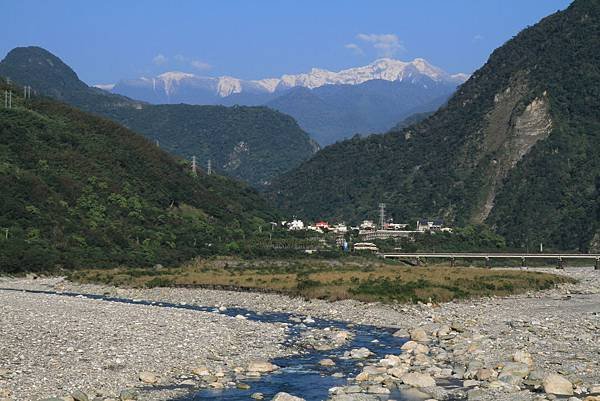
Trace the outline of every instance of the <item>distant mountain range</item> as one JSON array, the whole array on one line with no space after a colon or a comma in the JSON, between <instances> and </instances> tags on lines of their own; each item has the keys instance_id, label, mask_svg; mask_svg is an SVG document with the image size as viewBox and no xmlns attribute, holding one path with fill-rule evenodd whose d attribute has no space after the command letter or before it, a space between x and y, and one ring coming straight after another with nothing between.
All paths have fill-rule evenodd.
<instances>
[{"instance_id":1,"label":"distant mountain range","mask_svg":"<svg viewBox=\"0 0 600 401\"><path fill-rule=\"evenodd\" d=\"M335 72L314 68L308 73L257 80L243 80L232 77L207 77L181 72L167 72L154 77L145 77L120 81L113 85L95 85L99 88L154 104L166 104L179 103L213 105L265 105L291 115L323 146L359 133L383 132L413 113L433 111L443 104L456 88L469 77L465 74L450 74L420 58L407 62L385 58L364 66Z\"/></svg>"},{"instance_id":2,"label":"distant mountain range","mask_svg":"<svg viewBox=\"0 0 600 401\"><path fill-rule=\"evenodd\" d=\"M284 114L266 107L234 107L189 105L181 104L154 105L87 86L68 65L51 53L39 47L22 47L13 49L0 63L0 76L8 77L14 82L32 86L34 92L52 97L84 110L107 117L159 143L162 148L190 159L195 155L203 168L211 160L213 169L218 172L247 181L257 186L267 183L274 177L294 167L314 154L320 148L298 125L294 119Z\"/></svg>"}]
</instances>

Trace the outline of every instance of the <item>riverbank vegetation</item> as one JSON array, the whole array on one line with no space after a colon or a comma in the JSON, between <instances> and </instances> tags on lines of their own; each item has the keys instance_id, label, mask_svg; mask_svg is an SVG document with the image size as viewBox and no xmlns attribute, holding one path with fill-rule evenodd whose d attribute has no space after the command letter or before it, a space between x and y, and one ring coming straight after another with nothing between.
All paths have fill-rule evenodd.
<instances>
[{"instance_id":1,"label":"riverbank vegetation","mask_svg":"<svg viewBox=\"0 0 600 401\"><path fill-rule=\"evenodd\" d=\"M232 258L199 259L179 268L124 268L74 271L70 276L71 280L84 283L99 283L131 287L191 287L229 289L263 292L275 292L289 295L332 300L355 299L363 301L400 302L441 302L457 299L488 296L501 296L551 288L558 284L570 281L567 277L538 272L502 269L488 269L476 267L451 267L444 265L413 267L399 263L370 258L352 257L333 260L303 259L295 261L266 259L244 260Z\"/></svg>"}]
</instances>

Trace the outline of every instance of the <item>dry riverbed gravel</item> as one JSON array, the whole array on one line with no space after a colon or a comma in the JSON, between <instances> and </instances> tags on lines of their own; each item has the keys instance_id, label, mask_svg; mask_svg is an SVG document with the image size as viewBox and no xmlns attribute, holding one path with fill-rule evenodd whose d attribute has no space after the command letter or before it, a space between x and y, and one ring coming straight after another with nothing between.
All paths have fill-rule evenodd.
<instances>
[{"instance_id":1,"label":"dry riverbed gravel","mask_svg":"<svg viewBox=\"0 0 600 401\"><path fill-rule=\"evenodd\" d=\"M356 377L349 378L348 386L330 390L332 401L384 400L393 388L409 388L423 399L514 400L533 400L562 399L600 401L600 272L589 268L568 268L562 271L550 269L544 271L568 275L579 280L577 284L565 284L551 290L503 298L489 298L432 305L386 305L375 303L310 301L271 294L259 294L197 289L123 289L98 285L81 285L58 278L0 278L0 288L37 289L102 294L122 297L220 307L237 306L259 311L282 311L302 315L399 328L398 335L412 337L400 356L365 362L364 371ZM231 385L245 374L251 359L268 359L291 352L281 345L285 335L285 326L252 322L211 313L166 309L149 306L118 304L60 296L0 291L0 400L36 400L53 394L63 396L78 388L91 393L104 393L116 399L121 390L137 386L141 392L155 380L166 384L203 378L214 386ZM168 392L143 392L144 400L167 399ZM145 385L138 380L142 371L149 372ZM445 385L449 382L461 384L457 389ZM189 375L194 366L197 374Z\"/></svg>"}]
</instances>

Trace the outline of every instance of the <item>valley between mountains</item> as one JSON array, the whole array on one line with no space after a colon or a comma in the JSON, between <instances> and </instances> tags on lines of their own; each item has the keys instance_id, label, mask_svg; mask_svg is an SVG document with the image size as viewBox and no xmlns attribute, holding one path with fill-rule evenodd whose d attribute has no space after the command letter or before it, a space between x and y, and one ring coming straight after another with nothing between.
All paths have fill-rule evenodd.
<instances>
[{"instance_id":1,"label":"valley between mountains","mask_svg":"<svg viewBox=\"0 0 600 401\"><path fill-rule=\"evenodd\" d=\"M523 23L548 5L483 2L466 10L440 3L424 11L421 2L360 10L360 26L377 16L378 30L395 11L408 30L410 14L446 9L438 30L418 28L419 37L357 31L342 39L356 1L326 19L332 5L319 4L319 17L309 24L285 1L267 10L264 3L183 2L173 5L157 0L139 5L64 1L61 5L6 4L9 16L27 10L27 34L17 40L0 24L10 46L0 64L0 287L0 401L600 401L600 0L574 0L530 25ZM437 31L436 46L422 48L427 57L437 48L449 71L428 62L410 47ZM466 72L447 59L478 55L499 34L504 42ZM231 55L256 53L259 45L264 71L253 79L241 58L232 64ZM213 70L204 57L184 56L186 45L211 57L221 54L224 67ZM311 55L331 69L293 65L294 53ZM513 34L489 18L490 11L511 9L498 15L520 29ZM151 66L136 64L141 53L154 52ZM289 12L260 26L261 15L276 15L280 7ZM439 48L459 31L469 40ZM110 59L114 69L99 75L103 68L99 59ZM289 63L266 67L273 54ZM308 49L306 43L313 33L323 35ZM152 48L168 42L172 48L158 53ZM43 31L48 19L53 21L52 35ZM79 77L103 77L108 80L85 82ZM343 39L337 50L326 47Z\"/></svg>"}]
</instances>

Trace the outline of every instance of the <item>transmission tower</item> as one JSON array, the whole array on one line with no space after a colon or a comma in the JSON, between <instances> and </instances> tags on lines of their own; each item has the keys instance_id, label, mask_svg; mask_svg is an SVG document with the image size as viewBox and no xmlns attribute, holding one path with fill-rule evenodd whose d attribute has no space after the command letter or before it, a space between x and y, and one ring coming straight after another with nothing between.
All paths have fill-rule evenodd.
<instances>
[{"instance_id":1,"label":"transmission tower","mask_svg":"<svg viewBox=\"0 0 600 401\"><path fill-rule=\"evenodd\" d=\"M382 230L384 229L385 219L385 211L386 205L385 203L381 203L379 204L380 220L380 229Z\"/></svg>"},{"instance_id":2,"label":"transmission tower","mask_svg":"<svg viewBox=\"0 0 600 401\"><path fill-rule=\"evenodd\" d=\"M193 175L197 175L197 171L196 156L192 156L192 162L191 166L192 172Z\"/></svg>"},{"instance_id":3,"label":"transmission tower","mask_svg":"<svg viewBox=\"0 0 600 401\"><path fill-rule=\"evenodd\" d=\"M5 91L5 108L11 109L12 107L12 91L6 90Z\"/></svg>"}]
</instances>

